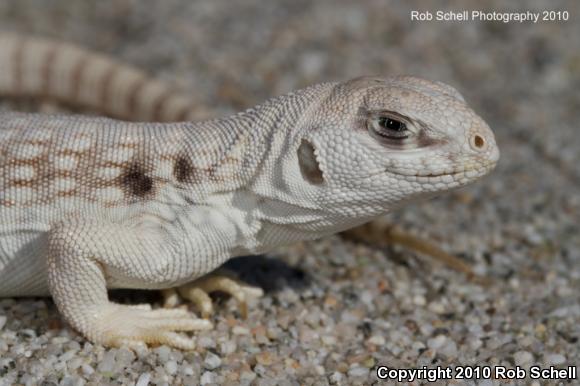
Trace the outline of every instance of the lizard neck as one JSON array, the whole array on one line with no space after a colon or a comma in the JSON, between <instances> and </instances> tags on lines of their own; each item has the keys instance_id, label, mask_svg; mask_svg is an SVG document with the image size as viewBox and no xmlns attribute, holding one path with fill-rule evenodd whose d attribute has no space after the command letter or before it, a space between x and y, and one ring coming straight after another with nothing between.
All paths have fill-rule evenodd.
<instances>
[{"instance_id":1,"label":"lizard neck","mask_svg":"<svg viewBox=\"0 0 580 386\"><path fill-rule=\"evenodd\" d=\"M320 103L332 88L332 84L322 84L269 100L263 104L230 117L194 123L190 122L179 123L179 137L175 146L176 151L174 178L177 182L177 190L187 203L181 223L195 235L204 240L219 238L215 244L223 246L225 250L211 252L223 256L224 260L232 256L267 250L263 241L265 229L272 227L272 217L290 216L300 206L300 199L293 196L284 186L293 182L277 166L296 153L296 140L303 117ZM200 218L205 222L200 226ZM225 234L222 229L229 229Z\"/></svg>"},{"instance_id":2,"label":"lizard neck","mask_svg":"<svg viewBox=\"0 0 580 386\"><path fill-rule=\"evenodd\" d=\"M244 190L253 190L253 183L262 176L270 177L269 170L273 169L273 165L290 150L287 147L296 127L305 111L312 108L316 103L330 88L330 84L321 84L271 99L260 105L229 117L199 122L191 122L179 123L178 138L172 146L176 159L174 176L181 191L196 202L209 196Z\"/></svg>"}]
</instances>

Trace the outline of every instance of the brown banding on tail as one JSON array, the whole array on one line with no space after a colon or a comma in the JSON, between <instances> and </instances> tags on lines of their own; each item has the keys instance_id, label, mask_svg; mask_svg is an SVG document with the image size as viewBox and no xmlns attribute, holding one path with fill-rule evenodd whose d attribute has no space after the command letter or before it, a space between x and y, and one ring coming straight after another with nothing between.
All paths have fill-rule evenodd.
<instances>
[{"instance_id":1,"label":"brown banding on tail","mask_svg":"<svg viewBox=\"0 0 580 386\"><path fill-rule=\"evenodd\" d=\"M141 70L118 62L104 55L94 53L71 44L44 39L7 34L0 34L0 96L44 98L68 105L98 112L116 118L137 121L181 121L199 118L198 110L194 107L193 98L177 91L173 87L151 78Z\"/></svg>"}]
</instances>

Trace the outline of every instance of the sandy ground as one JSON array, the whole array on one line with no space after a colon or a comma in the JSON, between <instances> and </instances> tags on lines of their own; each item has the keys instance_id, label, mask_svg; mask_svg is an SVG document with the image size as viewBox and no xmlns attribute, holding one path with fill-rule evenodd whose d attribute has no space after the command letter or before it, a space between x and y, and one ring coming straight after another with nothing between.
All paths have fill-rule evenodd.
<instances>
[{"instance_id":1,"label":"sandy ground","mask_svg":"<svg viewBox=\"0 0 580 386\"><path fill-rule=\"evenodd\" d=\"M466 9L542 11L549 9L570 12L570 20L532 23L412 21L411 10L463 10L465 2L447 1L425 7L424 2L342 1L156 1L40 1L0 1L0 30L30 33L71 41L107 53L145 69L159 77L185 86L209 115L226 115L290 90L321 81L346 79L363 74L413 74L455 85L495 131L503 156L495 173L472 186L395 212L385 218L409 231L433 240L474 267L476 272L489 278L491 285L483 286L432 260L398 247L385 249L349 242L337 237L278 249L265 256L236 259L230 266L249 281L263 286L268 293L251 307L248 319L241 319L233 300L222 299L213 320L217 328L197 335L197 349L189 353L162 347L135 353L125 349L108 349L88 343L63 323L50 299L0 299L0 385L21 384L69 385L224 384L287 385L368 384L376 381L376 366L403 368L474 366L530 367L577 366L580 360L580 167L580 42L579 3L574 1L522 2L474 2ZM124 292L115 298L130 299L146 296L159 303L159 297ZM482 380L465 383L487 385L498 381Z\"/></svg>"}]
</instances>

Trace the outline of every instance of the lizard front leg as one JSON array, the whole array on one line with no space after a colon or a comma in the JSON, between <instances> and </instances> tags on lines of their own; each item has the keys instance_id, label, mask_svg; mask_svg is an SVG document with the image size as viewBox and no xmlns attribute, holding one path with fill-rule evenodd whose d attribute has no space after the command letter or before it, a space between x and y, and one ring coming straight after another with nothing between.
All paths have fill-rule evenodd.
<instances>
[{"instance_id":1,"label":"lizard front leg","mask_svg":"<svg viewBox=\"0 0 580 386\"><path fill-rule=\"evenodd\" d=\"M130 287L139 288L151 288L160 287L176 281L176 265L182 263L175 243L165 230L160 227L142 228L111 224L69 222L60 224L50 231L48 237L48 279L50 291L60 312L73 327L92 341L108 346L133 345L140 343L153 344L165 344L184 349L193 349L194 341L176 332L211 328L210 322L182 309L162 309L152 310L145 307L128 306L109 302L107 294L107 283L121 282Z\"/></svg>"}]
</instances>

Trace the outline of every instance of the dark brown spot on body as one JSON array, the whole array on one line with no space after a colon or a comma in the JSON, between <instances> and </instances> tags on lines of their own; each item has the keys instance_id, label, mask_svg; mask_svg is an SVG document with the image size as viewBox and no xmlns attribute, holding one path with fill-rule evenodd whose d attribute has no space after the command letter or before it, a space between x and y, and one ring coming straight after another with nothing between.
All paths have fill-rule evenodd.
<instances>
[{"instance_id":1,"label":"dark brown spot on body","mask_svg":"<svg viewBox=\"0 0 580 386\"><path fill-rule=\"evenodd\" d=\"M224 179L219 177L217 174L217 170L216 166L214 166L204 170L206 171L206 172L210 180L218 182L224 182Z\"/></svg>"},{"instance_id":2,"label":"dark brown spot on body","mask_svg":"<svg viewBox=\"0 0 580 386\"><path fill-rule=\"evenodd\" d=\"M65 191L61 191L57 193L57 196L60 198L75 197L79 195L78 191L74 189L70 189L72 190Z\"/></svg>"},{"instance_id":3,"label":"dark brown spot on body","mask_svg":"<svg viewBox=\"0 0 580 386\"><path fill-rule=\"evenodd\" d=\"M15 187L31 187L35 186L35 185L34 181L29 180L17 179L16 179L11 181L10 186Z\"/></svg>"},{"instance_id":4,"label":"dark brown spot on body","mask_svg":"<svg viewBox=\"0 0 580 386\"><path fill-rule=\"evenodd\" d=\"M124 162L120 162L110 161L108 160L103 162L98 165L99 167L116 168L122 168L126 166L126 163Z\"/></svg>"},{"instance_id":5,"label":"dark brown spot on body","mask_svg":"<svg viewBox=\"0 0 580 386\"><path fill-rule=\"evenodd\" d=\"M123 187L127 190L129 194L140 197L143 197L152 192L153 188L153 181L151 177L147 176L145 172L142 167L137 164L132 164L121 176L121 183Z\"/></svg>"},{"instance_id":6,"label":"dark brown spot on body","mask_svg":"<svg viewBox=\"0 0 580 386\"><path fill-rule=\"evenodd\" d=\"M176 161L174 166L173 173L175 177L178 182L186 182L191 181L191 178L194 172L194 168L192 166L190 162L187 158L183 156L179 156Z\"/></svg>"}]
</instances>

